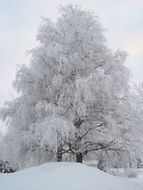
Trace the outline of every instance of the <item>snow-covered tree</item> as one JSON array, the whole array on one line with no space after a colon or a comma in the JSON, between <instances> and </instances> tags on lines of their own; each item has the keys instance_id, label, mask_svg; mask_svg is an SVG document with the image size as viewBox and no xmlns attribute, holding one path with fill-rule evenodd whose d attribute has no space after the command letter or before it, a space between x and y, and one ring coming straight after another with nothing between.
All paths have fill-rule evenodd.
<instances>
[{"instance_id":1,"label":"snow-covered tree","mask_svg":"<svg viewBox=\"0 0 143 190\"><path fill-rule=\"evenodd\" d=\"M31 55L31 60L29 65L23 65L18 69L14 83L14 87L21 95L12 101L7 103L5 107L1 111L1 116L4 120L7 119L9 125L7 134L5 138L14 139L11 145L11 140L6 140L8 144L13 147L12 149L14 154L22 165L29 162L28 156L33 158L37 164L48 160L52 158L57 154L57 160L62 160L62 154L66 153L75 156L78 162L82 162L83 157L91 152L104 151L124 151L128 148L129 135L132 128L131 120L130 103L128 100L129 92L129 87L128 83L129 75L128 69L124 65L126 58L126 53L122 51L112 51L107 47L106 40L104 36L104 30L99 22L97 17L93 13L82 10L77 6L68 5L60 8L61 15L54 24L50 19L43 18L42 23L39 28L37 36L38 46L30 51Z\"/></svg>"}]
</instances>

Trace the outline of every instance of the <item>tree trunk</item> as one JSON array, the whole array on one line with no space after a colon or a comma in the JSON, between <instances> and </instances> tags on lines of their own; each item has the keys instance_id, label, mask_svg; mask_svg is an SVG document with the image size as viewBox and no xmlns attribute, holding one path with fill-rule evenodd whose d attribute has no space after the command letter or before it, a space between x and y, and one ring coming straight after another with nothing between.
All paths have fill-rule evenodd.
<instances>
[{"instance_id":1,"label":"tree trunk","mask_svg":"<svg viewBox=\"0 0 143 190\"><path fill-rule=\"evenodd\" d=\"M82 153L77 153L76 156L76 162L81 163L83 162L83 157Z\"/></svg>"},{"instance_id":2,"label":"tree trunk","mask_svg":"<svg viewBox=\"0 0 143 190\"><path fill-rule=\"evenodd\" d=\"M106 168L105 170L106 166L103 153L101 153L97 164L97 168L103 171L106 171Z\"/></svg>"},{"instance_id":3,"label":"tree trunk","mask_svg":"<svg viewBox=\"0 0 143 190\"><path fill-rule=\"evenodd\" d=\"M62 145L59 145L58 149L57 150L57 162L62 162Z\"/></svg>"}]
</instances>

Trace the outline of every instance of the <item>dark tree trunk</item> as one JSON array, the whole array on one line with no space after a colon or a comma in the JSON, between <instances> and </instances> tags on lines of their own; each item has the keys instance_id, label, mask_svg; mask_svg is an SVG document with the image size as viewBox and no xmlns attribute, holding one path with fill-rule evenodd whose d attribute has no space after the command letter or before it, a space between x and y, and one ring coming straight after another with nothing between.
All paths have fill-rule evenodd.
<instances>
[{"instance_id":1,"label":"dark tree trunk","mask_svg":"<svg viewBox=\"0 0 143 190\"><path fill-rule=\"evenodd\" d=\"M62 146L60 145L57 150L57 162L62 162Z\"/></svg>"},{"instance_id":2,"label":"dark tree trunk","mask_svg":"<svg viewBox=\"0 0 143 190\"><path fill-rule=\"evenodd\" d=\"M82 153L77 153L76 156L76 162L81 163L83 162L83 157Z\"/></svg>"}]
</instances>

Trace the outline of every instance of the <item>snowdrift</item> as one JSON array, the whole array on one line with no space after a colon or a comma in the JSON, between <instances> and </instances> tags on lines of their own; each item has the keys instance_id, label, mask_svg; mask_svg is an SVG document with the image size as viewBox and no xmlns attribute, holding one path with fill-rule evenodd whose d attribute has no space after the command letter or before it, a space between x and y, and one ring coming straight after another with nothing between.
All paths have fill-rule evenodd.
<instances>
[{"instance_id":1,"label":"snowdrift","mask_svg":"<svg viewBox=\"0 0 143 190\"><path fill-rule=\"evenodd\" d=\"M11 174L0 174L0 190L143 190L143 186L140 185L130 181L127 179L125 179L113 176L105 173L95 168L90 167L83 164L71 163L49 163L36 167L30 168Z\"/></svg>"}]
</instances>

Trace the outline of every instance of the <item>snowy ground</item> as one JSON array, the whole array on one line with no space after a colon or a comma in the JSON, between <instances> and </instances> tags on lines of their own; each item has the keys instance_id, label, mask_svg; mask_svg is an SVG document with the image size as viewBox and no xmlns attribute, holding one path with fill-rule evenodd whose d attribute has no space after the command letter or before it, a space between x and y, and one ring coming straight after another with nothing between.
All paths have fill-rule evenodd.
<instances>
[{"instance_id":1,"label":"snowy ground","mask_svg":"<svg viewBox=\"0 0 143 190\"><path fill-rule=\"evenodd\" d=\"M138 184L135 182L125 178L116 177L103 172L95 168L87 166L83 164L71 163L49 163L40 166L27 169L11 174L0 174L0 189L3 190L143 190L143 185Z\"/></svg>"}]
</instances>

